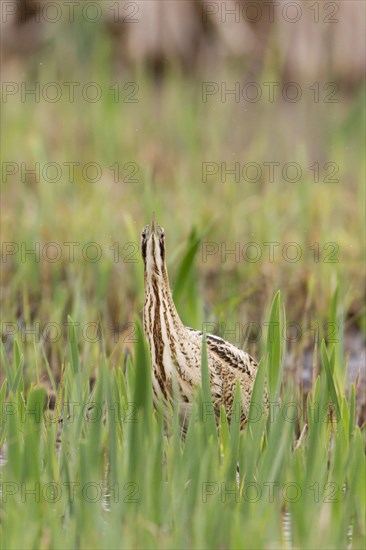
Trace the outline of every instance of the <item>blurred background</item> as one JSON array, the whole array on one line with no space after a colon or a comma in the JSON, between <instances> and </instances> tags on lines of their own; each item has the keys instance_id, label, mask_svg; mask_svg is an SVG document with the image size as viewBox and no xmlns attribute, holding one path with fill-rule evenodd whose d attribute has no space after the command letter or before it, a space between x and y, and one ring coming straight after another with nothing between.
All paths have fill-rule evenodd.
<instances>
[{"instance_id":1,"label":"blurred background","mask_svg":"<svg viewBox=\"0 0 366 550\"><path fill-rule=\"evenodd\" d=\"M101 350L106 350L115 365L122 363L133 345L135 316L141 316L143 297L143 268L139 252L141 228L149 222L153 209L166 232L168 267L177 305L184 321L197 328L209 321L213 330L259 357L265 350L266 321L274 293L280 288L288 326L284 341L288 373L306 387L317 365L317 343L321 337L337 343L338 363L344 375L361 384L365 352L364 289L364 131L365 3L355 0L328 2L295 1L94 1L2 0L1 5L2 64L2 338L11 357L14 338L21 340L26 351L26 376L33 381L35 364L43 369L47 362L58 377L66 357L67 315L79 324L80 352L84 362L97 371Z\"/></svg>"}]
</instances>

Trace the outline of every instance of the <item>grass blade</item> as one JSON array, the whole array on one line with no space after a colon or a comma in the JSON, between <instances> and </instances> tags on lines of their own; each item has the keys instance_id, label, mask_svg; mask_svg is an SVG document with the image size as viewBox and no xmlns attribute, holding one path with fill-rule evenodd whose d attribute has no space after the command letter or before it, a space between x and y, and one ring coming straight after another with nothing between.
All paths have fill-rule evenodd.
<instances>
[{"instance_id":1,"label":"grass blade","mask_svg":"<svg viewBox=\"0 0 366 550\"><path fill-rule=\"evenodd\" d=\"M277 397L277 391L281 365L281 348L280 325L280 319L279 315L280 309L280 291L278 291L273 300L268 324L269 326L267 338L268 373L268 382L270 399L273 403Z\"/></svg>"},{"instance_id":2,"label":"grass blade","mask_svg":"<svg viewBox=\"0 0 366 550\"><path fill-rule=\"evenodd\" d=\"M334 366L334 349L329 360L328 356L324 339L323 338L321 346L321 357L323 366L325 370L328 388L330 396L334 405L336 414L337 422L339 422L341 418L341 413L340 406L334 382L333 378Z\"/></svg>"}]
</instances>

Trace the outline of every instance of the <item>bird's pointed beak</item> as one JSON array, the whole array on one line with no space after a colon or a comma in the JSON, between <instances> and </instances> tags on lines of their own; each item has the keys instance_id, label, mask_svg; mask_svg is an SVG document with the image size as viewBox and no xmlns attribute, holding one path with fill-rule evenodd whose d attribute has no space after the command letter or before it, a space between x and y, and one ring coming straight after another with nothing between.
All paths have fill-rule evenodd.
<instances>
[{"instance_id":1,"label":"bird's pointed beak","mask_svg":"<svg viewBox=\"0 0 366 550\"><path fill-rule=\"evenodd\" d=\"M150 235L153 234L157 234L157 225L155 217L155 212L153 212L151 221L150 226Z\"/></svg>"}]
</instances>

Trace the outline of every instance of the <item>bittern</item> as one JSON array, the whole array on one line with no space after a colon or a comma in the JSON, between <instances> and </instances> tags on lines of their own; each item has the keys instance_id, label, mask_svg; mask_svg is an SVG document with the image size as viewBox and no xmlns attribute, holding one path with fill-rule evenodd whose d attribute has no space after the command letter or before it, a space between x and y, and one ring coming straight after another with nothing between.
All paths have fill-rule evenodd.
<instances>
[{"instance_id":1,"label":"bittern","mask_svg":"<svg viewBox=\"0 0 366 550\"><path fill-rule=\"evenodd\" d=\"M166 253L164 229L157 224L153 215L151 223L142 230L141 248L144 265L144 297L143 320L144 331L151 350L153 390L155 398L162 398L169 401L173 396L173 380L176 379L181 403L187 407L192 401L195 387L199 385L201 380L201 362L202 332L183 325L173 301L166 264ZM231 415L237 380L240 384L242 405L241 424L245 424L258 365L256 361L247 353L219 337L208 333L206 337L207 358L212 400L216 415L219 416L221 404L225 409L229 419Z\"/></svg>"}]
</instances>

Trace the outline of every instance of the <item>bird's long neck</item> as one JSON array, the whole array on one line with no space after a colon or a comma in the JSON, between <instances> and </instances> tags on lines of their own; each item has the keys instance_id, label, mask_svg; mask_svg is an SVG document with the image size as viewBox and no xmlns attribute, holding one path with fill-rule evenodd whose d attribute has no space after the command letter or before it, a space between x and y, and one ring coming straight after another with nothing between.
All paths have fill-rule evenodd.
<instances>
[{"instance_id":1,"label":"bird's long neck","mask_svg":"<svg viewBox=\"0 0 366 550\"><path fill-rule=\"evenodd\" d=\"M146 334L151 334L161 332L162 328L167 325L169 329L180 332L183 326L173 301L167 270L165 265L161 270L145 268L144 275L144 309L143 313L144 319L144 326Z\"/></svg>"},{"instance_id":2,"label":"bird's long neck","mask_svg":"<svg viewBox=\"0 0 366 550\"><path fill-rule=\"evenodd\" d=\"M160 385L164 385L166 379L171 377L171 372L169 372L173 367L174 360L173 359L176 353L176 347L181 337L184 328L174 305L170 288L167 270L165 264L158 270L155 265L145 265L144 277L145 289L143 317L144 329L147 338L149 342L152 358L153 366L156 371L159 378Z\"/></svg>"}]
</instances>

